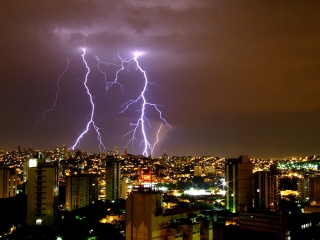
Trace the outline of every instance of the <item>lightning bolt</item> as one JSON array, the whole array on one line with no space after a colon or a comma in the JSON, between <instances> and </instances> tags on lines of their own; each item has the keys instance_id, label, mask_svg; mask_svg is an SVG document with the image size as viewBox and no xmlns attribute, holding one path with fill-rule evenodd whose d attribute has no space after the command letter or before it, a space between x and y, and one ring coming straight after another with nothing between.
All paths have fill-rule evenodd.
<instances>
[{"instance_id":1,"label":"lightning bolt","mask_svg":"<svg viewBox=\"0 0 320 240\"><path fill-rule=\"evenodd\" d=\"M144 83L142 90L139 95L136 99L132 99L119 106L123 109L119 113L123 113L133 105L136 104L138 105L140 100L142 102L139 108L138 108L141 113L139 117L136 122L129 124L133 128L122 137L132 136L128 142L127 146L131 143L133 147L134 142L137 138L136 135L140 130L143 138L140 143L140 146L143 146L143 155L148 157L149 153L153 151L155 144L152 145L148 139L147 130L151 128L151 124L146 115L147 107L152 107L158 112L161 122L167 126L171 129L172 127L168 123L165 118L162 117L162 111L158 108L162 105L155 104L148 101L145 95L147 88L149 84L146 72L139 66L138 57L143 53L135 53L133 58L127 60L121 58L118 52L118 56L121 62L120 69L116 70L115 79L111 82L107 82L105 77L106 85L106 90L108 90L114 85L119 85L123 91L121 83L119 81L119 74L123 71L128 70L131 65L135 65L136 70L140 71L143 75ZM101 63L106 63L101 61L97 58L98 62L98 66ZM99 68L102 73L101 69Z\"/></svg>"},{"instance_id":2,"label":"lightning bolt","mask_svg":"<svg viewBox=\"0 0 320 240\"><path fill-rule=\"evenodd\" d=\"M56 81L57 90L55 95L55 99L54 99L52 107L46 110L42 113L38 115L38 117L37 122L33 125L32 130L33 132L35 128L41 121L46 121L46 117L45 119L47 113L53 111L56 106L56 104L58 100L58 96L60 92L61 88L59 83L61 79L65 74L68 71L69 67L69 60L67 57L67 63L66 67L60 75ZM71 68L70 70L72 71ZM73 72L72 73L73 75Z\"/></svg>"},{"instance_id":3,"label":"lightning bolt","mask_svg":"<svg viewBox=\"0 0 320 240\"><path fill-rule=\"evenodd\" d=\"M159 136L163 123L161 123L157 133L156 140L154 144L153 145L151 152L151 157L153 155L153 151L156 145L159 141Z\"/></svg>"},{"instance_id":4,"label":"lightning bolt","mask_svg":"<svg viewBox=\"0 0 320 240\"><path fill-rule=\"evenodd\" d=\"M114 85L119 85L122 91L124 93L123 86L118 80L118 73L123 70L125 69L123 63L123 61L121 65L116 65L118 64L104 62L102 61L96 56L97 62L98 62L97 67L99 70L104 76L106 88L106 92L107 91ZM120 69L116 71L116 75L115 79L111 82L108 82L107 80L106 73L100 68L100 64L110 65L118 67L120 67Z\"/></svg>"},{"instance_id":5,"label":"lightning bolt","mask_svg":"<svg viewBox=\"0 0 320 240\"><path fill-rule=\"evenodd\" d=\"M88 120L86 127L76 140L73 146L70 148L68 149L74 150L77 145L80 145L80 141L89 130L91 125L92 125L95 130L97 134L97 138L99 142L99 149L103 148L105 151L105 146L102 141L101 136L99 129L96 125L93 119L94 117L95 106L93 100L92 94L91 94L90 90L87 85L89 73L90 73L90 69L85 59L86 51L84 48L83 51L82 58L87 70L84 81L84 86L86 90L89 97L90 102L91 106L91 110L89 122Z\"/></svg>"},{"instance_id":6,"label":"lightning bolt","mask_svg":"<svg viewBox=\"0 0 320 240\"><path fill-rule=\"evenodd\" d=\"M142 53L135 53L133 58L129 59L122 59L119 53L118 54L121 64L108 63L102 62L97 56L96 58L98 62L97 66L100 72L104 75L106 88L106 92L115 85L118 85L122 90L124 92L122 84L120 82L120 74L123 70L129 72L130 66L134 65L136 70L142 73L144 82L143 87L137 98L129 100L120 106L122 109L119 113L123 113L128 109L138 104L138 111L141 113L136 121L130 123L131 130L122 137L132 136L127 143L126 147L131 143L134 147L134 143L137 139L138 132L141 133L142 139L139 146L143 146L143 155L146 156L153 153L154 148L159 141L159 136L161 129L164 124L172 129L171 125L162 117L162 113L159 107L162 106L148 101L145 94L148 89L148 85L151 84L148 80L146 72L139 66L138 58ZM94 120L95 106L93 101L93 97L87 84L90 72L90 68L86 60L86 50L83 48L82 60L87 70L83 84L88 95L91 106L91 113L88 115L89 119L85 128L76 140L73 146L68 149L73 150L80 145L81 140L90 129L91 125L96 132L100 150L100 152L102 147L105 151L105 145L103 144L100 132L100 128L95 124ZM156 140L153 145L150 142L147 133L151 128L151 124L147 116L147 109L150 107L157 111L160 119L161 123L157 133ZM35 125L34 123L33 130L41 120L44 121L47 113L54 110L55 107L58 100L58 96L61 89L59 84L61 79L70 68L70 70L76 80L74 73L69 66L69 59L67 59L67 65L64 71L60 75L57 80L57 90L55 95L55 99L51 108L46 110L38 116L38 120ZM114 66L118 68L116 71L114 79L111 82L107 81L107 74L100 69L100 64L105 64Z\"/></svg>"}]
</instances>

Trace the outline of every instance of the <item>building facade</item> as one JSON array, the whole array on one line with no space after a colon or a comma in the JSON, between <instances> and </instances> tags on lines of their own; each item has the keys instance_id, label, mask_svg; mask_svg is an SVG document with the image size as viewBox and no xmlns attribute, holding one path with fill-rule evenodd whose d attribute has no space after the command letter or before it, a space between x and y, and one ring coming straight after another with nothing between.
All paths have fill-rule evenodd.
<instances>
[{"instance_id":1,"label":"building facade","mask_svg":"<svg viewBox=\"0 0 320 240\"><path fill-rule=\"evenodd\" d=\"M39 154L33 158L31 158L26 162L28 163L26 184L27 192L27 226L53 226L55 223L57 215L57 206L59 189L58 186L58 163L55 161L51 161L51 158L45 158L41 153L37 153Z\"/></svg>"},{"instance_id":2,"label":"building facade","mask_svg":"<svg viewBox=\"0 0 320 240\"><path fill-rule=\"evenodd\" d=\"M254 233L258 233L266 239L283 240L298 240L305 239L303 240L319 239L319 215L291 213L288 211L279 211L275 212L267 211L250 211L246 212L239 212L239 225L242 230L247 230L247 234Z\"/></svg>"},{"instance_id":3,"label":"building facade","mask_svg":"<svg viewBox=\"0 0 320 240\"><path fill-rule=\"evenodd\" d=\"M261 209L270 209L279 210L280 196L280 188L279 190L280 179L279 175L275 173L272 171L259 171L254 173L253 174L253 207Z\"/></svg>"},{"instance_id":4,"label":"building facade","mask_svg":"<svg viewBox=\"0 0 320 240\"><path fill-rule=\"evenodd\" d=\"M299 193L298 197L299 201L304 202L309 202L309 179L308 177L298 178L298 193Z\"/></svg>"},{"instance_id":5,"label":"building facade","mask_svg":"<svg viewBox=\"0 0 320 240\"><path fill-rule=\"evenodd\" d=\"M194 166L194 176L202 176L203 172L202 166L196 165L198 166Z\"/></svg>"},{"instance_id":6,"label":"building facade","mask_svg":"<svg viewBox=\"0 0 320 240\"><path fill-rule=\"evenodd\" d=\"M120 199L121 195L121 164L119 158L115 155L108 155L106 158L106 200L113 201Z\"/></svg>"},{"instance_id":7,"label":"building facade","mask_svg":"<svg viewBox=\"0 0 320 240\"><path fill-rule=\"evenodd\" d=\"M72 176L66 177L65 181L66 191L66 201L65 206L66 210L70 211L87 206L93 204L97 199L98 201L98 177L94 175L79 175L77 176Z\"/></svg>"},{"instance_id":8,"label":"building facade","mask_svg":"<svg viewBox=\"0 0 320 240\"><path fill-rule=\"evenodd\" d=\"M252 206L253 199L252 192L252 184L253 174L252 176L253 164L249 162L251 161L247 155L243 155L238 158L227 159L225 166L225 171L226 193L226 209L227 209L234 213Z\"/></svg>"},{"instance_id":9,"label":"building facade","mask_svg":"<svg viewBox=\"0 0 320 240\"><path fill-rule=\"evenodd\" d=\"M310 206L320 206L320 177L310 177L309 180L309 196Z\"/></svg>"},{"instance_id":10,"label":"building facade","mask_svg":"<svg viewBox=\"0 0 320 240\"><path fill-rule=\"evenodd\" d=\"M241 229L243 229L262 232L266 234L269 234L270 238L281 240L282 240L286 239L287 229L287 225L286 218L284 214L279 212L275 213L271 212L253 212L250 211L246 212L239 212L239 225Z\"/></svg>"},{"instance_id":11,"label":"building facade","mask_svg":"<svg viewBox=\"0 0 320 240\"><path fill-rule=\"evenodd\" d=\"M2 166L0 169L0 198L7 198L14 197L16 196L17 188L17 173L15 169L12 169L6 166Z\"/></svg>"},{"instance_id":12,"label":"building facade","mask_svg":"<svg viewBox=\"0 0 320 240\"><path fill-rule=\"evenodd\" d=\"M190 240L213 239L213 225L211 220L205 219L200 210L185 208L172 209L164 211L162 206L163 204L162 193L144 189L140 191L132 192L129 196L126 202L126 240L147 240L151 239L158 240L181 240L186 239Z\"/></svg>"}]
</instances>

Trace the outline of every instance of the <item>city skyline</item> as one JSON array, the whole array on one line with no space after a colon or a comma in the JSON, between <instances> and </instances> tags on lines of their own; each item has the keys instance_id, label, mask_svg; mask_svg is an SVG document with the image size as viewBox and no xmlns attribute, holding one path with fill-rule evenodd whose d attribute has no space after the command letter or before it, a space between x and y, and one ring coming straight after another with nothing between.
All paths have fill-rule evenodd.
<instances>
[{"instance_id":1,"label":"city skyline","mask_svg":"<svg viewBox=\"0 0 320 240\"><path fill-rule=\"evenodd\" d=\"M53 149L56 145L71 147L84 128L91 110L83 84L87 71L81 57L82 48L86 48L88 62L91 69L88 81L97 110L95 120L102 133L102 140L108 151L117 146L122 153L128 142L123 136L128 130L129 123L134 121L139 113L134 108L124 114L119 114L121 105L141 91L141 80L133 69L120 77L125 91L116 86L106 91L104 75L97 68L96 56L103 61L119 65L119 55L123 58L132 58L134 50L145 52L139 59L139 64L146 72L150 85L147 93L149 101L160 105L163 116L173 128L162 128L153 156L161 156L164 151L171 155L208 155L226 157L236 157L246 153L251 157L262 157L308 156L319 153L319 135L320 103L317 97L320 73L320 27L317 23L320 15L320 3L313 1L293 1L282 3L266 1L227 2L199 1L126 1L110 3L101 0L87 1L40 2L32 0L27 2L2 2L0 24L2 37L0 105L1 114L0 127L0 149L15 150L18 145L24 147L32 146L36 149ZM99 152L99 145L93 127L83 139L78 148L88 152ZM60 91L55 108L46 115L45 119L32 130L40 114L51 108L57 92L57 80L69 64L70 68L59 81ZM128 152L136 155L144 153L138 142L127 146ZM107 79L112 81L116 68L109 67L107 71ZM161 122L156 115L150 117L151 123L159 126ZM149 132L151 141L155 142L158 128Z\"/></svg>"}]
</instances>

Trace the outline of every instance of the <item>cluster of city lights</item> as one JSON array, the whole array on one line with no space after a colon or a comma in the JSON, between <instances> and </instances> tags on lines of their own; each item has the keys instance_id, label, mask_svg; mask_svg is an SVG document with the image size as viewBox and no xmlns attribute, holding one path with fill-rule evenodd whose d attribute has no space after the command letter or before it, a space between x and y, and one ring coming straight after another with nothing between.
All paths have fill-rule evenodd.
<instances>
[{"instance_id":1,"label":"cluster of city lights","mask_svg":"<svg viewBox=\"0 0 320 240\"><path fill-rule=\"evenodd\" d=\"M317 171L319 169L319 165L320 163L318 161L313 163L301 162L296 162L282 163L278 164L278 168L282 170L287 170L291 169L298 170L313 170Z\"/></svg>"}]
</instances>

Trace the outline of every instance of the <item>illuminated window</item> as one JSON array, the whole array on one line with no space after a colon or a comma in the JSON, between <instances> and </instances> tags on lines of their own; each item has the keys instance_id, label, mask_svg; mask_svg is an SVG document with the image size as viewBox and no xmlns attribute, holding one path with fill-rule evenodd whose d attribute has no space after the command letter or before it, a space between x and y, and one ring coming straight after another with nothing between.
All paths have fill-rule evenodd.
<instances>
[{"instance_id":1,"label":"illuminated window","mask_svg":"<svg viewBox=\"0 0 320 240\"><path fill-rule=\"evenodd\" d=\"M37 159L30 159L29 162L29 168L37 167Z\"/></svg>"},{"instance_id":2,"label":"illuminated window","mask_svg":"<svg viewBox=\"0 0 320 240\"><path fill-rule=\"evenodd\" d=\"M42 221L42 219L36 219L36 225L41 225Z\"/></svg>"}]
</instances>

